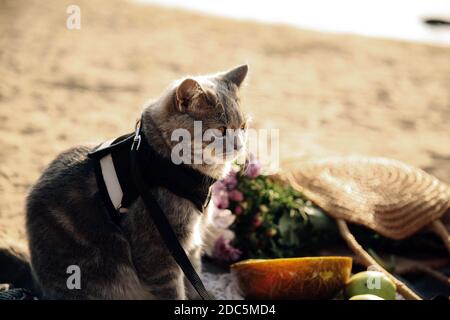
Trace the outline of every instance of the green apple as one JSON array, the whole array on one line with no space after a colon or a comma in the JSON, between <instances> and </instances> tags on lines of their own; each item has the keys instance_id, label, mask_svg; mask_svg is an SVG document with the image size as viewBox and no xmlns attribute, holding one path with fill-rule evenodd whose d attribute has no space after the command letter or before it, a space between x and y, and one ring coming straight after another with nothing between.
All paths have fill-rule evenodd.
<instances>
[{"instance_id":1,"label":"green apple","mask_svg":"<svg viewBox=\"0 0 450 320\"><path fill-rule=\"evenodd\" d=\"M364 294L360 295L357 295L350 298L349 300L384 300L384 299L378 296L371 294Z\"/></svg>"},{"instance_id":2,"label":"green apple","mask_svg":"<svg viewBox=\"0 0 450 320\"><path fill-rule=\"evenodd\" d=\"M344 294L346 298L350 298L354 296L361 295L367 295L365 294L375 295L382 298L386 300L395 300L396 286L384 273L376 271L364 271L366 272L361 272L354 275L348 281L344 290Z\"/></svg>"}]
</instances>

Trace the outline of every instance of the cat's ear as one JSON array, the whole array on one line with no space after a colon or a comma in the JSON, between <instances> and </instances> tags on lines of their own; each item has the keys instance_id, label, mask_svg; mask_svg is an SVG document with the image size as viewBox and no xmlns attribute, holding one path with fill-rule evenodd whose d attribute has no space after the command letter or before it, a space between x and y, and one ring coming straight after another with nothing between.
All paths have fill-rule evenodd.
<instances>
[{"instance_id":1,"label":"cat's ear","mask_svg":"<svg viewBox=\"0 0 450 320\"><path fill-rule=\"evenodd\" d=\"M191 111L188 109L195 107L196 102L198 102L199 98L205 93L199 83L195 79L187 78L180 83L176 89L176 103L179 111L184 112Z\"/></svg>"},{"instance_id":2,"label":"cat's ear","mask_svg":"<svg viewBox=\"0 0 450 320\"><path fill-rule=\"evenodd\" d=\"M241 85L245 78L248 72L248 65L245 64L234 68L226 72L223 76L226 79L230 81L239 87Z\"/></svg>"}]
</instances>

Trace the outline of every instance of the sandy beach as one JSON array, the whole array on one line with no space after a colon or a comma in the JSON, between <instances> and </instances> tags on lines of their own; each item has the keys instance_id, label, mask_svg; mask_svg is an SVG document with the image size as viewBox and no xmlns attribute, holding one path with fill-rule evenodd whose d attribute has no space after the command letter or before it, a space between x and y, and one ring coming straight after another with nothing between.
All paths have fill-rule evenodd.
<instances>
[{"instance_id":1,"label":"sandy beach","mask_svg":"<svg viewBox=\"0 0 450 320\"><path fill-rule=\"evenodd\" d=\"M242 94L244 109L253 116L253 126L257 128L279 128L281 159L285 168L290 163L327 155L358 154L389 157L411 163L450 184L450 48L389 40L371 39L358 36L328 34L297 29L292 27L231 20L164 8L121 1L76 1L81 9L81 30L66 29L67 9L69 1L4 1L0 2L0 175L0 235L24 241L23 223L25 196L44 168L58 153L71 146L88 142L99 142L131 131L142 107L149 98L158 96L171 81L188 74L199 74L220 71L245 62L250 65L250 76Z\"/></svg>"}]
</instances>

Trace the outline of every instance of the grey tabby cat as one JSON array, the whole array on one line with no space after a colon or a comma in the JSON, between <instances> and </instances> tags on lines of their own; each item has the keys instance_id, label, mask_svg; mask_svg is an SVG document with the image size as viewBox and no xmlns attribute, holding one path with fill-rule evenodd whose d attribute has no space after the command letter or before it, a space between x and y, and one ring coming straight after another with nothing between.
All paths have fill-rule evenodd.
<instances>
[{"instance_id":1,"label":"grey tabby cat","mask_svg":"<svg viewBox=\"0 0 450 320\"><path fill-rule=\"evenodd\" d=\"M62 153L49 165L31 191L27 199L26 220L34 278L44 297L52 299L175 299L198 298L192 287L186 280L181 270L166 248L140 198L132 204L119 226L112 222L100 198L92 161L87 155L94 148L87 146L79 146ZM239 129L244 135L246 121L239 105L238 90L247 73L248 67L244 65L225 72L207 76L185 78L175 83L159 98L144 109L142 119L142 129L147 141L162 157L170 158L172 149L177 142L171 141L171 134L175 129L182 128L193 131L194 120L202 120L203 129L215 128L224 133L226 129ZM202 215L191 202L159 187L153 195L167 216L182 245L196 269L200 272L202 244L210 221L211 203ZM215 163L192 164L192 168L215 178L224 177L231 163L219 161ZM68 289L66 282L69 276L66 269L71 265L78 265L81 271L81 289ZM237 156L243 145L238 143L233 153Z\"/></svg>"}]
</instances>

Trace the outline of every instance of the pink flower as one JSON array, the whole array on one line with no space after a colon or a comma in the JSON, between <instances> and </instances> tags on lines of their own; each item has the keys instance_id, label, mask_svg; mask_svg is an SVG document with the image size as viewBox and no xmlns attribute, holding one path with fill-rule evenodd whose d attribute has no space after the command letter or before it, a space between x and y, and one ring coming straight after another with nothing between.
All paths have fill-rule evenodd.
<instances>
[{"instance_id":1,"label":"pink flower","mask_svg":"<svg viewBox=\"0 0 450 320\"><path fill-rule=\"evenodd\" d=\"M250 178L255 178L260 175L261 171L261 165L259 161L252 155L254 154L250 154L248 161L247 168L246 167L245 175Z\"/></svg>"},{"instance_id":2,"label":"pink flower","mask_svg":"<svg viewBox=\"0 0 450 320\"><path fill-rule=\"evenodd\" d=\"M240 215L243 211L242 207L240 206L236 206L234 210L234 212L236 215Z\"/></svg>"},{"instance_id":3,"label":"pink flower","mask_svg":"<svg viewBox=\"0 0 450 320\"><path fill-rule=\"evenodd\" d=\"M225 209L228 208L229 204L228 195L225 184L221 181L217 181L212 187L212 199L217 208L221 209Z\"/></svg>"},{"instance_id":4,"label":"pink flower","mask_svg":"<svg viewBox=\"0 0 450 320\"><path fill-rule=\"evenodd\" d=\"M258 215L256 216L255 217L253 221L253 225L255 228L259 227L262 223L263 222L261 217Z\"/></svg>"},{"instance_id":5,"label":"pink flower","mask_svg":"<svg viewBox=\"0 0 450 320\"><path fill-rule=\"evenodd\" d=\"M236 174L238 174L234 171L230 171L229 173L222 181L225 186L227 190L232 190L236 187L238 182L237 179Z\"/></svg>"},{"instance_id":6,"label":"pink flower","mask_svg":"<svg viewBox=\"0 0 450 320\"><path fill-rule=\"evenodd\" d=\"M234 247L230 244L230 240L225 238L224 236L220 236L216 241L213 249L212 256L216 259L220 261L229 263L232 262L236 261L241 257L242 253L242 251Z\"/></svg>"},{"instance_id":7,"label":"pink flower","mask_svg":"<svg viewBox=\"0 0 450 320\"><path fill-rule=\"evenodd\" d=\"M228 193L225 191L220 191L212 194L212 199L217 208L222 209L227 209L229 205Z\"/></svg>"},{"instance_id":8,"label":"pink flower","mask_svg":"<svg viewBox=\"0 0 450 320\"><path fill-rule=\"evenodd\" d=\"M213 184L212 188L212 192L213 194L215 193L217 194L222 191L226 191L226 187L224 182L221 180L220 180Z\"/></svg>"},{"instance_id":9,"label":"pink flower","mask_svg":"<svg viewBox=\"0 0 450 320\"><path fill-rule=\"evenodd\" d=\"M237 190L231 190L228 195L230 200L234 201L239 202L244 200L244 197L241 191Z\"/></svg>"}]
</instances>

